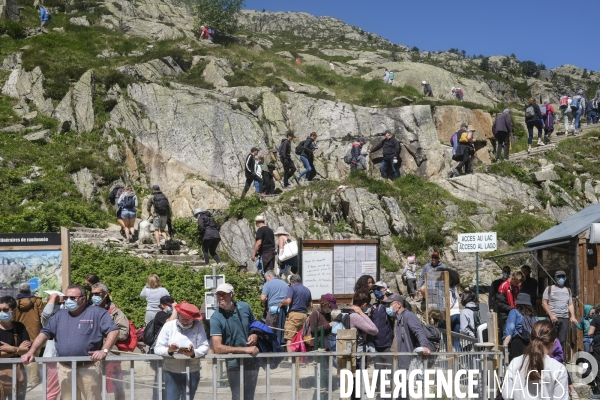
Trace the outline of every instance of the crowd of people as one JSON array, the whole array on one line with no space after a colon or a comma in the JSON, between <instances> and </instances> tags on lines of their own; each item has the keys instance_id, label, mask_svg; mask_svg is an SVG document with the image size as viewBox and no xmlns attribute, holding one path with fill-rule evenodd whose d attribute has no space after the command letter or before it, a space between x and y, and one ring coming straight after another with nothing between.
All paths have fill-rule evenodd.
<instances>
[{"instance_id":1,"label":"crowd of people","mask_svg":"<svg viewBox=\"0 0 600 400\"><path fill-rule=\"evenodd\" d=\"M199 307L182 299L174 299L155 273L149 276L139 295L147 301L143 342L138 340L135 328L111 297L109 288L94 274L87 275L83 285L70 285L63 295L55 293L48 296L46 304L32 293L28 284L22 284L17 299L8 296L0 298L0 350L3 356L19 358L26 367L19 366L17 399L25 399L27 388L41 383L35 357L62 357L89 356L91 361L78 364L77 377L73 384L70 363L48 363L47 368L48 399L70 399L72 386L87 400L101 398L101 362L107 355L135 351L137 347L163 357L163 398L184 399L188 387L192 400L200 383L200 359L208 353L255 355L265 351L265 336L257 334L256 314L261 316L282 351L306 351L324 347L326 351L336 351L336 334L339 329L357 329L357 351L371 353L366 360L377 369L388 369L392 362L388 356L376 354L396 351L429 355L437 350L439 345L412 309L418 301L428 296L427 272L448 272L450 288L450 321L436 315L429 323L476 339L480 320L478 299L470 289L459 293L460 276L458 272L444 265L438 252L433 252L429 263L418 269L415 256L409 257L402 273L407 283L407 294L393 293L386 283L366 274L357 279L350 307L340 309L337 297L330 293L320 296L317 304L297 273L289 273L289 280L281 279L285 264L279 266L280 274L276 274L273 257L276 242L288 243L289 238L283 227L273 232L259 215L257 219L257 243L254 256L261 255L265 282L260 295L262 310L253 310L248 303L236 298L235 287L224 282L215 289L218 307L207 322ZM502 277L492 283L489 295L489 308L498 314L502 342L508 351L509 365L506 380L512 382L525 371L547 369L558 371L552 382L567 381L568 394L576 400L577 394L562 364L568 329L573 324L583 331L586 351L594 348L594 358L600 359L600 306L585 306L585 317L577 321L570 290L566 286L566 272L559 270L554 273L555 283L543 290L542 306L548 318L539 322L535 311L538 283L531 275L531 268L525 265L513 273L508 265L502 268ZM245 399L253 399L261 363L257 357L227 360L227 375L233 399L239 399L243 389ZM107 362L107 391L119 399L125 399L120 362ZM422 358L407 355L398 357L399 368L409 370ZM471 351L453 339L453 351ZM158 398L158 374L155 379L153 398ZM240 385L241 362L243 366L244 386ZM506 391L506 384L502 392L505 399L513 399ZM554 383L543 390L556 390ZM289 361L283 361L280 367L289 366Z\"/></svg>"}]
</instances>

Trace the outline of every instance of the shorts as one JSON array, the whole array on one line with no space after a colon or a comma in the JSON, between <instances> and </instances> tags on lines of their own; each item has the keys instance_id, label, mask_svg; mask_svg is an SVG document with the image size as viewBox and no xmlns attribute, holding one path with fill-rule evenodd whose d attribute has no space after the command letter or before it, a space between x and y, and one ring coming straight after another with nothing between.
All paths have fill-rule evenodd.
<instances>
[{"instance_id":1,"label":"shorts","mask_svg":"<svg viewBox=\"0 0 600 400\"><path fill-rule=\"evenodd\" d=\"M292 340L298 331L302 330L305 322L307 318L307 314L305 312L301 312L291 311L288 315L287 319L284 326L285 332L284 336L285 340Z\"/></svg>"},{"instance_id":2,"label":"shorts","mask_svg":"<svg viewBox=\"0 0 600 400\"><path fill-rule=\"evenodd\" d=\"M164 231L166 227L167 223L167 216L162 216L158 215L153 217L153 222L154 230L160 230Z\"/></svg>"},{"instance_id":3,"label":"shorts","mask_svg":"<svg viewBox=\"0 0 600 400\"><path fill-rule=\"evenodd\" d=\"M124 219L135 219L136 217L136 211L134 210L128 210L124 209L121 213L121 218Z\"/></svg>"}]
</instances>

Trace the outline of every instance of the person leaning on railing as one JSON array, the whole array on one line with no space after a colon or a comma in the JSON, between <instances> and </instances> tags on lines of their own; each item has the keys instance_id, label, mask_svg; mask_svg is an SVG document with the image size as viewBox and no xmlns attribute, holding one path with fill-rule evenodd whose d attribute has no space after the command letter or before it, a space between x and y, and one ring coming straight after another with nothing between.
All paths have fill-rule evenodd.
<instances>
[{"instance_id":1,"label":"person leaning on railing","mask_svg":"<svg viewBox=\"0 0 600 400\"><path fill-rule=\"evenodd\" d=\"M85 288L78 285L72 285L67 288L65 298L65 309L59 311L50 318L47 325L43 328L27 353L21 356L21 361L26 365L35 360L35 352L42 347L49 338L54 338L56 352L59 357L74 357L91 356L91 361L78 362L76 377L76 390L82 393L86 400L101 400L102 388L101 370L99 361L105 359L111 347L115 344L119 332L117 327L106 310L99 307L88 306ZM61 400L72 400L72 374L70 362L59 362L58 367L58 376L61 388Z\"/></svg>"}]
</instances>

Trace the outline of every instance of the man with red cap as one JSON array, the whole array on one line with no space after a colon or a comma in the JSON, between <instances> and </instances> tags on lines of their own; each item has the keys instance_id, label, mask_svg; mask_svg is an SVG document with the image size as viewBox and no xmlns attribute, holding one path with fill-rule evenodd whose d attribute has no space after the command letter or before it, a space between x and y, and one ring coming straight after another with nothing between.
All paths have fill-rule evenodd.
<instances>
[{"instance_id":1,"label":"man with red cap","mask_svg":"<svg viewBox=\"0 0 600 400\"><path fill-rule=\"evenodd\" d=\"M248 303L240 301L234 301L234 289L232 285L223 282L216 288L217 299L219 307L211 316L210 331L213 348L216 354L241 354L256 355L259 351L257 345L258 335L249 333L250 324L255 321L254 315ZM244 400L253 400L258 376L258 368L254 358L250 359L246 358L243 363ZM232 400L240 400L240 362L236 359L227 359L227 375L232 394Z\"/></svg>"},{"instance_id":2,"label":"man with red cap","mask_svg":"<svg viewBox=\"0 0 600 400\"><path fill-rule=\"evenodd\" d=\"M185 301L174 306L177 313L177 319L167 321L162 328L157 338L154 350L155 354L166 357L163 367L165 374L165 398L172 400L186 399L186 389L188 385L186 377L186 370L187 360L172 358L175 353L194 359L189 363L190 368L189 399L193 400L200 380L200 358L208 354L209 346L207 336L202 323L202 316L198 308L194 305Z\"/></svg>"}]
</instances>

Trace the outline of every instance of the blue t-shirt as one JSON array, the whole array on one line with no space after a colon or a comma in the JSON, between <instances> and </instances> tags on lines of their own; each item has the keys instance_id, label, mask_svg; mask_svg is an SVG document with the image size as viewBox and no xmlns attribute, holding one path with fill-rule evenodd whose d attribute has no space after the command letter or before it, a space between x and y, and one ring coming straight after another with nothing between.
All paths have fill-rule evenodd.
<instances>
[{"instance_id":1,"label":"blue t-shirt","mask_svg":"<svg viewBox=\"0 0 600 400\"><path fill-rule=\"evenodd\" d=\"M210 336L221 336L223 345L234 347L247 347L247 342L249 335L249 326L255 319L250 306L245 302L239 301L234 304L236 305L232 313L219 308L213 313L210 319ZM227 364L229 369L238 367L238 363L237 359L228 359Z\"/></svg>"},{"instance_id":2,"label":"blue t-shirt","mask_svg":"<svg viewBox=\"0 0 600 400\"><path fill-rule=\"evenodd\" d=\"M286 299L286 295L288 292L289 287L285 282L280 279L274 278L264 284L261 294L267 296L267 303L269 307L275 305L277 305Z\"/></svg>"},{"instance_id":3,"label":"blue t-shirt","mask_svg":"<svg viewBox=\"0 0 600 400\"><path fill-rule=\"evenodd\" d=\"M289 306L289 311L300 312L306 313L310 302L312 301L312 296L310 290L301 283L296 283L288 288L286 298L290 298L293 300Z\"/></svg>"},{"instance_id":4,"label":"blue t-shirt","mask_svg":"<svg viewBox=\"0 0 600 400\"><path fill-rule=\"evenodd\" d=\"M110 315L104 308L93 306L88 306L81 314L75 317L70 314L68 310L60 310L50 318L48 324L40 332L50 338L54 338L56 351L59 357L80 356L89 356L89 352L102 349L103 339L106 335L112 331L119 330Z\"/></svg>"}]
</instances>

